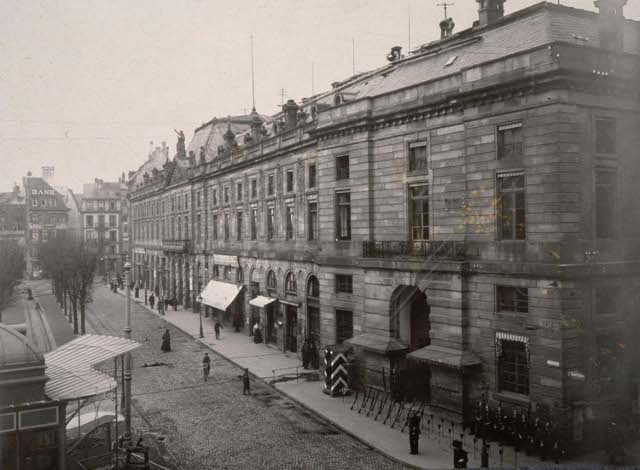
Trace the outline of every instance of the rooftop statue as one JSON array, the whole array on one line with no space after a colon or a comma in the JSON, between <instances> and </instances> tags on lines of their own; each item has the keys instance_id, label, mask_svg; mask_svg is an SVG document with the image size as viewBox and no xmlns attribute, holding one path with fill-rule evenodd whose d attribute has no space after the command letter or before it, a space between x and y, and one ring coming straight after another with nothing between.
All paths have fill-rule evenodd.
<instances>
[{"instance_id":1,"label":"rooftop statue","mask_svg":"<svg viewBox=\"0 0 640 470\"><path fill-rule=\"evenodd\" d=\"M178 139L176 147L177 154L179 158L186 158L185 136L182 130L178 131L174 129L174 130L178 136Z\"/></svg>"}]
</instances>

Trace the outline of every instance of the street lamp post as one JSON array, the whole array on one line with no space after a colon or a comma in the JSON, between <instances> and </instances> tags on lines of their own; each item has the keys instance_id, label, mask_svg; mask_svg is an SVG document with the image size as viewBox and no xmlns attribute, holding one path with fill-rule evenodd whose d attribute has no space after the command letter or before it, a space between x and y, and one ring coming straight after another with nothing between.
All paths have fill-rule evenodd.
<instances>
[{"instance_id":1,"label":"street lamp post","mask_svg":"<svg viewBox=\"0 0 640 470\"><path fill-rule=\"evenodd\" d=\"M125 417L125 430L123 438L123 442L131 442L131 381L132 359L131 352L126 352L125 357L124 377L125 385L125 407L124 411ZM131 308L130 289L131 265L127 258L125 265L124 263L126 288L125 309L125 325L123 329L124 334L127 339L131 341Z\"/></svg>"},{"instance_id":2,"label":"street lamp post","mask_svg":"<svg viewBox=\"0 0 640 470\"><path fill-rule=\"evenodd\" d=\"M202 321L202 317L201 308L199 308L199 338L204 338L203 331ZM201 304L203 299L202 296L203 295L199 295L197 299L197 302Z\"/></svg>"}]
</instances>

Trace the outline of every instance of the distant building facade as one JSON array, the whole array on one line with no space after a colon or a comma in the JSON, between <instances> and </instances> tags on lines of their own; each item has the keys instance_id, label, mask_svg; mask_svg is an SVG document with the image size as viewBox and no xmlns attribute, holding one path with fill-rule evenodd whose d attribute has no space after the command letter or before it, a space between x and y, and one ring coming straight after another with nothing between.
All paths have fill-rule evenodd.
<instances>
[{"instance_id":1,"label":"distant building facade","mask_svg":"<svg viewBox=\"0 0 640 470\"><path fill-rule=\"evenodd\" d=\"M256 114L212 121L196 130L188 152L179 145L172 161L152 155L129 182L135 279L197 309L197 298L210 281L242 287L240 296L221 309L240 317L247 334L257 322L266 341L298 354L305 339L314 338L321 347L353 348L360 361L354 384L382 385L393 369L410 397L426 401L454 420L470 422L472 406L483 392L492 402L525 409L539 405L569 409L573 420L573 440L588 447L612 412L630 414L639 397L635 378L618 374L636 369L639 350L632 335L640 302L638 202L632 188L640 173L636 150L640 145L640 104L637 93L640 26L622 17L623 0L599 0L599 14L544 2L503 17L503 0L482 0L475 26L453 35L450 23L444 24L441 40L418 48L405 57L395 48L387 66L334 84L332 90L297 104L289 100L280 114L266 119ZM575 36L586 31L590 40L579 42Z\"/></svg>"},{"instance_id":2,"label":"distant building facade","mask_svg":"<svg viewBox=\"0 0 640 470\"><path fill-rule=\"evenodd\" d=\"M0 240L14 240L24 247L25 241L26 222L25 199L25 195L23 190L16 183L11 192L0 193Z\"/></svg>"},{"instance_id":3,"label":"distant building facade","mask_svg":"<svg viewBox=\"0 0 640 470\"><path fill-rule=\"evenodd\" d=\"M106 182L101 179L95 179L94 183L84 184L82 194L78 195L82 236L85 241L96 246L99 251L101 260L100 272L104 274L108 272L112 274L122 271L125 258L128 252L128 209L126 201L126 187L123 176L118 182Z\"/></svg>"}]
</instances>

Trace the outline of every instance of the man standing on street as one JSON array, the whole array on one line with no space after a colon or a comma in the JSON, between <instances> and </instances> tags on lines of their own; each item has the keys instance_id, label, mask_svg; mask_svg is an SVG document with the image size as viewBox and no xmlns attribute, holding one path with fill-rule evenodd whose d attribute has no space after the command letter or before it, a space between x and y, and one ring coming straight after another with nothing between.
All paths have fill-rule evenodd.
<instances>
[{"instance_id":1,"label":"man standing on street","mask_svg":"<svg viewBox=\"0 0 640 470\"><path fill-rule=\"evenodd\" d=\"M250 394L251 396L250 387L249 369L245 368L243 375L241 376L243 383L243 395Z\"/></svg>"},{"instance_id":2,"label":"man standing on street","mask_svg":"<svg viewBox=\"0 0 640 470\"><path fill-rule=\"evenodd\" d=\"M155 300L154 294L152 292L148 299L151 309L153 309L154 308Z\"/></svg>"},{"instance_id":3,"label":"man standing on street","mask_svg":"<svg viewBox=\"0 0 640 470\"><path fill-rule=\"evenodd\" d=\"M215 322L214 328L216 339L220 339L220 330L224 328L222 326L218 319L216 319L216 324Z\"/></svg>"},{"instance_id":4,"label":"man standing on street","mask_svg":"<svg viewBox=\"0 0 640 470\"><path fill-rule=\"evenodd\" d=\"M202 361L203 367L204 381L206 382L208 379L210 371L210 367L211 361L209 356L206 352Z\"/></svg>"},{"instance_id":5,"label":"man standing on street","mask_svg":"<svg viewBox=\"0 0 640 470\"><path fill-rule=\"evenodd\" d=\"M410 450L411 455L417 455L418 453L419 437L421 433L420 426L421 417L415 412L411 417L409 423Z\"/></svg>"},{"instance_id":6,"label":"man standing on street","mask_svg":"<svg viewBox=\"0 0 640 470\"><path fill-rule=\"evenodd\" d=\"M158 303L157 305L158 311L160 315L164 315L164 300L162 294L160 294L158 298Z\"/></svg>"}]
</instances>

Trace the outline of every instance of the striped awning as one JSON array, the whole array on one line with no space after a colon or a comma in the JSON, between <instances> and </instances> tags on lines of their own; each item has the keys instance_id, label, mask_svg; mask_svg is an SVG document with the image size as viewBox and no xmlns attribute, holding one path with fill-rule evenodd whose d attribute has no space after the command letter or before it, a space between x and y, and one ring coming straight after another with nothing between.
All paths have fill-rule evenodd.
<instances>
[{"instance_id":1,"label":"striped awning","mask_svg":"<svg viewBox=\"0 0 640 470\"><path fill-rule=\"evenodd\" d=\"M110 376L94 369L96 365L124 354L138 347L139 343L119 337L96 335L84 335L69 342L45 355L46 374L49 379L45 386L45 393L51 400L70 400L84 398L107 392L116 387L116 381Z\"/></svg>"}]
</instances>

